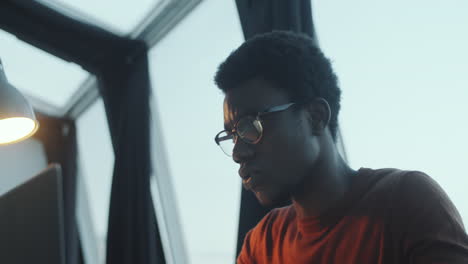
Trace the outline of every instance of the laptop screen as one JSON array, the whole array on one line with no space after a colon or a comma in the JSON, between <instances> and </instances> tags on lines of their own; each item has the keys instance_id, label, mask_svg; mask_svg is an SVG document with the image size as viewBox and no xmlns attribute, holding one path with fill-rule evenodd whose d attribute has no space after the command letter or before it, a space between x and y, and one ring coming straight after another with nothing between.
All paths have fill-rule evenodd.
<instances>
[{"instance_id":1,"label":"laptop screen","mask_svg":"<svg viewBox=\"0 0 468 264\"><path fill-rule=\"evenodd\" d=\"M6 193L0 197L0 263L13 263L17 264L26 263L34 263L65 264L65 256L64 252L65 244L64 233L63 194L61 170L58 165L51 165L38 175L29 180ZM7 177L7 175L2 175L2 177Z\"/></svg>"}]
</instances>

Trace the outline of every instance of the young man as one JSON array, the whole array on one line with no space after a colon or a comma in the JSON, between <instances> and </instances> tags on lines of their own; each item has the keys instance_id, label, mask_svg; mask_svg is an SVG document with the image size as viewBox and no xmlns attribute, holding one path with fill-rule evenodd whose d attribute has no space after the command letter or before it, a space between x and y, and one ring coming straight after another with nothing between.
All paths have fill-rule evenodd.
<instances>
[{"instance_id":1,"label":"young man","mask_svg":"<svg viewBox=\"0 0 468 264\"><path fill-rule=\"evenodd\" d=\"M308 263L365 264L409 263L413 264L468 263L468 239L460 215L443 190L429 177L422 172L391 169L381 169L377 170L362 168L357 171L350 168L338 153L336 145L338 113L340 109L340 91L330 63L308 37L288 32L273 32L250 39L230 55L220 66L215 78L216 83L225 94L224 107L224 130L216 135L216 143L240 165L239 173L245 188L254 192L261 204L270 206L289 199L293 205L272 210L247 234L237 262L242 264L255 263L290 263L297 264Z\"/></svg>"}]
</instances>

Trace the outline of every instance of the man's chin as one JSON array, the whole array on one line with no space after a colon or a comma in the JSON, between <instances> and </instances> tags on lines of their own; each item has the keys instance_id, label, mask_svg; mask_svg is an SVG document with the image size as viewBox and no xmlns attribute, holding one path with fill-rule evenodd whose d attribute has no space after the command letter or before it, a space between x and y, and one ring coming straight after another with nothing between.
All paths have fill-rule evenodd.
<instances>
[{"instance_id":1,"label":"man's chin","mask_svg":"<svg viewBox=\"0 0 468 264\"><path fill-rule=\"evenodd\" d=\"M270 208L277 207L282 207L290 204L290 199L288 195L274 195L268 194L264 192L254 192L255 195L260 204L264 207L272 207Z\"/></svg>"}]
</instances>

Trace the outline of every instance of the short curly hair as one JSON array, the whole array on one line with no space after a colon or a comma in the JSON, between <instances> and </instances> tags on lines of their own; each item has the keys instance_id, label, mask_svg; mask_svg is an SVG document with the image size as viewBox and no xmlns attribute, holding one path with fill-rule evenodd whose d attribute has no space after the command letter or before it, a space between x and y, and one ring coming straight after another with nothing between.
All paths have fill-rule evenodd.
<instances>
[{"instance_id":1,"label":"short curly hair","mask_svg":"<svg viewBox=\"0 0 468 264\"><path fill-rule=\"evenodd\" d=\"M273 31L273 32L257 35L243 43L239 48L232 52L225 61L221 63L215 76L215 83L224 93L247 81L256 78L262 78L278 85L280 89L284 89L294 102L306 102L319 97L323 98L329 103L331 110L331 116L329 127L332 137L336 141L338 126L338 115L340 108L341 91L338 85L338 81L329 61L311 38L303 34L286 31Z\"/></svg>"}]
</instances>

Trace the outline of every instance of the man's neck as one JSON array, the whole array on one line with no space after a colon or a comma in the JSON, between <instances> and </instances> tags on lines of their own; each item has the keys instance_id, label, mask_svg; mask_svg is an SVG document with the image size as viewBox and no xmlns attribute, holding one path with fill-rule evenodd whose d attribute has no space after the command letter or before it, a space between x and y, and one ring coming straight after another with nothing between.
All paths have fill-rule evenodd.
<instances>
[{"instance_id":1,"label":"man's neck","mask_svg":"<svg viewBox=\"0 0 468 264\"><path fill-rule=\"evenodd\" d=\"M341 201L344 195L349 189L352 177L356 172L352 170L342 158L335 147L332 147L325 152L314 168L302 184L300 194L294 196L292 200L296 211L299 218L310 217L315 217L319 216L328 209L332 208Z\"/></svg>"}]
</instances>

